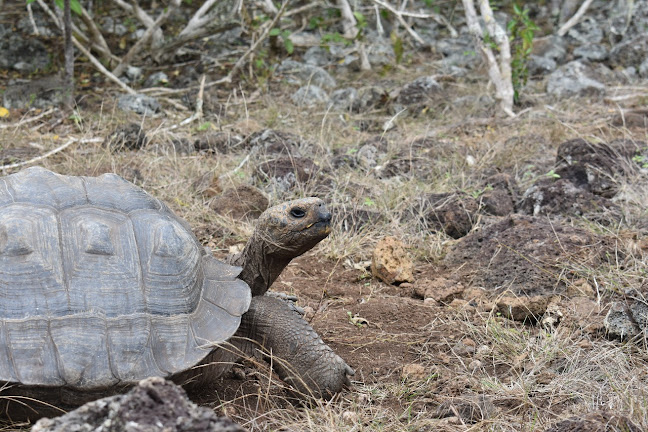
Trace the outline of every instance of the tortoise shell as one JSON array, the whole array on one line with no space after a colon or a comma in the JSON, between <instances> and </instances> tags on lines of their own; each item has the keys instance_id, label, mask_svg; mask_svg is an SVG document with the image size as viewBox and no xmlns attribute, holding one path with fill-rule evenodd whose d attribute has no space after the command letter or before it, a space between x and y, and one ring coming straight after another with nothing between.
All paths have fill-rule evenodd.
<instances>
[{"instance_id":1,"label":"tortoise shell","mask_svg":"<svg viewBox=\"0 0 648 432\"><path fill-rule=\"evenodd\" d=\"M0 381L36 386L63 386L79 389L96 389L134 382L150 376L166 377L195 366L220 343L227 340L239 327L241 316L249 307L251 295L248 285L237 278L241 269L218 261L205 252L185 221L179 218L164 204L141 189L114 174L105 174L96 178L63 176L35 166L0 179Z\"/></svg>"}]
</instances>

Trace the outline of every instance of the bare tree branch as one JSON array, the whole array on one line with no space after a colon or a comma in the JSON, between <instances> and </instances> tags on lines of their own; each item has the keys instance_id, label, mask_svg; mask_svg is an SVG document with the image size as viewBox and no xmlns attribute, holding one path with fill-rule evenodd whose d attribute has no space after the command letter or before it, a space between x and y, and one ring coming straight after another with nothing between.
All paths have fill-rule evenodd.
<instances>
[{"instance_id":1,"label":"bare tree branch","mask_svg":"<svg viewBox=\"0 0 648 432\"><path fill-rule=\"evenodd\" d=\"M206 0L203 4L196 12L185 27L180 33L177 37L182 37L194 32L208 23L213 19L208 13L209 9L216 3L220 0Z\"/></svg>"},{"instance_id":2,"label":"bare tree branch","mask_svg":"<svg viewBox=\"0 0 648 432\"><path fill-rule=\"evenodd\" d=\"M116 76L120 76L123 71L135 55L140 52L143 47L147 44L155 32L180 5L180 0L172 0L168 8L163 12L160 15L152 25L148 27L148 28L139 40L135 43L117 66L113 69L112 73Z\"/></svg>"},{"instance_id":3,"label":"bare tree branch","mask_svg":"<svg viewBox=\"0 0 648 432\"><path fill-rule=\"evenodd\" d=\"M0 166L0 171L5 171L5 170L19 167L31 164L42 160L55 154L60 152L68 147L72 144L78 142L82 143L101 142L103 141L103 138L96 138L84 139L70 138L67 142L56 148L44 154L29 160L6 165Z\"/></svg>"},{"instance_id":4,"label":"bare tree branch","mask_svg":"<svg viewBox=\"0 0 648 432\"><path fill-rule=\"evenodd\" d=\"M337 0L338 7L341 13L342 18L342 22L344 33L344 37L348 39L354 39L357 35L359 31L357 27L357 22L352 10L347 0Z\"/></svg>"},{"instance_id":5,"label":"bare tree branch","mask_svg":"<svg viewBox=\"0 0 648 432\"><path fill-rule=\"evenodd\" d=\"M287 6L290 2L290 0L285 0L281 7L271 22L264 24L264 28L262 33L259 37L239 60L235 64L230 71L227 76L213 83L214 84L227 83L231 83L233 77L244 65L250 55L256 51L261 42L267 38L271 29L274 28L277 23L285 11Z\"/></svg>"},{"instance_id":6,"label":"bare tree branch","mask_svg":"<svg viewBox=\"0 0 648 432\"><path fill-rule=\"evenodd\" d=\"M82 9L81 19L90 33L92 39L93 47L96 51L100 53L101 57L106 61L110 61L114 60L110 49L108 45L100 31L97 27L93 19L85 8L81 5Z\"/></svg>"},{"instance_id":7,"label":"bare tree branch","mask_svg":"<svg viewBox=\"0 0 648 432\"><path fill-rule=\"evenodd\" d=\"M137 3L131 5L123 0L113 0L115 4L136 17L147 29L152 26L155 20L143 10L139 6ZM156 48L162 44L164 40L164 36L162 30L158 28L155 32L153 36L151 45Z\"/></svg>"},{"instance_id":8,"label":"bare tree branch","mask_svg":"<svg viewBox=\"0 0 648 432\"><path fill-rule=\"evenodd\" d=\"M418 35L404 19L402 13L389 4L381 0L372 0L377 4L393 13L396 18L406 30L418 43L423 44L425 43L423 39Z\"/></svg>"},{"instance_id":9,"label":"bare tree branch","mask_svg":"<svg viewBox=\"0 0 648 432\"><path fill-rule=\"evenodd\" d=\"M489 76L496 89L496 98L500 100L500 107L508 116L515 117L513 110L513 102L514 92L512 83L511 60L510 47L508 37L506 33L494 19L488 0L479 0L481 16L485 23L488 33L497 46L499 53L499 65L492 48L484 42L484 32L478 20L473 0L462 0L469 29L475 38L478 46L486 58L488 65Z\"/></svg>"},{"instance_id":10,"label":"bare tree branch","mask_svg":"<svg viewBox=\"0 0 648 432\"><path fill-rule=\"evenodd\" d=\"M100 72L106 76L107 78L115 83L125 91L131 94L137 94L137 92L124 83L108 70L101 63L97 58L93 56L91 52L84 47L74 36L72 40L75 45L90 61L95 67Z\"/></svg>"},{"instance_id":11,"label":"bare tree branch","mask_svg":"<svg viewBox=\"0 0 648 432\"><path fill-rule=\"evenodd\" d=\"M577 24L584 14L593 1L594 0L585 0L577 11L568 21L564 23L558 31L557 34L562 37L574 26Z\"/></svg>"}]
</instances>

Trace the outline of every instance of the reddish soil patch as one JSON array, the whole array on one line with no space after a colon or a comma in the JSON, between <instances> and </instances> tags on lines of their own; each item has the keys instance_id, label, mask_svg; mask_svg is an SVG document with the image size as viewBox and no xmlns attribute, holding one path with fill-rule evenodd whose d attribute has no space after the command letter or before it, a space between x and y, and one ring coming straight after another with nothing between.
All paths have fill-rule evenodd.
<instances>
[{"instance_id":1,"label":"reddish soil patch","mask_svg":"<svg viewBox=\"0 0 648 432\"><path fill-rule=\"evenodd\" d=\"M411 289L386 285L374 279L360 279L361 271L346 269L341 264L312 255L308 255L294 260L283 273L273 286L273 290L297 295L299 306L307 308L306 318L322 337L356 372L352 381L369 385L376 383L399 382L403 365L420 361L419 347L430 341L432 324L443 311L439 306L426 304L422 301L410 297ZM240 408L257 406L256 395L261 387L271 392L280 399L288 397L288 393L278 387L268 389L262 382L264 370L260 375L251 369L245 370L245 377L238 369L225 379L219 393L221 400L240 400L234 405ZM402 409L398 400L386 402L395 409ZM260 380L254 380L255 374Z\"/></svg>"}]
</instances>

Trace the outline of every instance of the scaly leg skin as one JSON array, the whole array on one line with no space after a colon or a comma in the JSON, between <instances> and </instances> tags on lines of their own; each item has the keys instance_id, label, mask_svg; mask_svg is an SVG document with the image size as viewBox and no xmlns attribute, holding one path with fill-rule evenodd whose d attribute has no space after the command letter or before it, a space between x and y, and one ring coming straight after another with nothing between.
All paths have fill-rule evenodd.
<instances>
[{"instance_id":1,"label":"scaly leg skin","mask_svg":"<svg viewBox=\"0 0 648 432\"><path fill-rule=\"evenodd\" d=\"M306 396L329 399L344 388L350 385L349 376L354 374L353 369L327 345L322 340L312 327L288 306L284 301L268 296L254 296L250 308L243 316L241 326L238 333L258 342L273 356L272 364L280 378Z\"/></svg>"}]
</instances>

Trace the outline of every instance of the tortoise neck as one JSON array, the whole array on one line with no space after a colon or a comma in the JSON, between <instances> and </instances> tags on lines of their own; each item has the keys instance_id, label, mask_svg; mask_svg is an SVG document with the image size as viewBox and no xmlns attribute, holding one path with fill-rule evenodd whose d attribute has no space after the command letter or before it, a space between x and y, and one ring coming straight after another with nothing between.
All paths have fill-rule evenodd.
<instances>
[{"instance_id":1,"label":"tortoise neck","mask_svg":"<svg viewBox=\"0 0 648 432\"><path fill-rule=\"evenodd\" d=\"M262 238L256 231L246 244L243 251L232 260L232 264L238 265L243 268L239 278L246 282L250 286L253 296L262 295L266 292L293 258L286 257L276 253L276 246L274 247Z\"/></svg>"}]
</instances>

